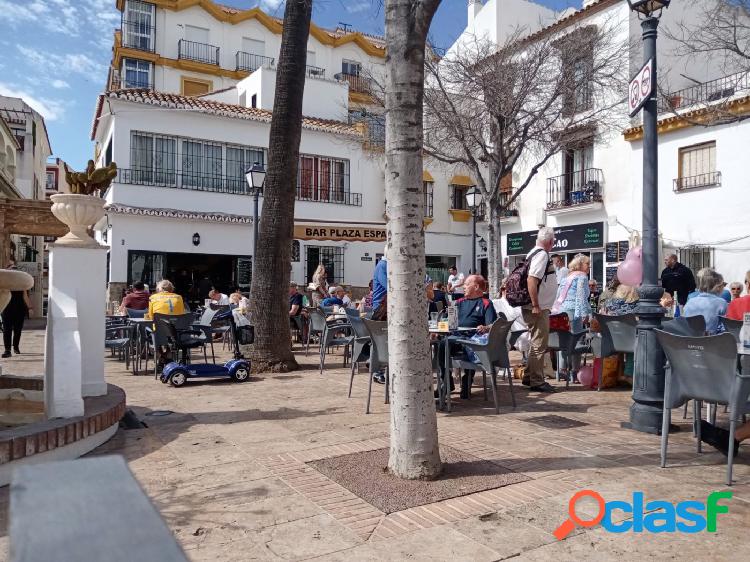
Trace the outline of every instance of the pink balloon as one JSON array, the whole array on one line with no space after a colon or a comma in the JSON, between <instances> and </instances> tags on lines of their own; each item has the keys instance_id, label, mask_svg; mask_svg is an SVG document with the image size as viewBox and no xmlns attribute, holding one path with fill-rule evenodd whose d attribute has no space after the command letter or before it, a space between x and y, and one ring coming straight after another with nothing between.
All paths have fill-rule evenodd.
<instances>
[{"instance_id":1,"label":"pink balloon","mask_svg":"<svg viewBox=\"0 0 750 562\"><path fill-rule=\"evenodd\" d=\"M577 374L578 381L585 387L591 387L594 380L594 374L592 365L585 365L580 368Z\"/></svg>"},{"instance_id":2,"label":"pink balloon","mask_svg":"<svg viewBox=\"0 0 750 562\"><path fill-rule=\"evenodd\" d=\"M619 281L623 284L635 287L640 286L643 278L642 257L642 247L636 247L630 249L627 254L626 259L618 267L617 273Z\"/></svg>"}]
</instances>

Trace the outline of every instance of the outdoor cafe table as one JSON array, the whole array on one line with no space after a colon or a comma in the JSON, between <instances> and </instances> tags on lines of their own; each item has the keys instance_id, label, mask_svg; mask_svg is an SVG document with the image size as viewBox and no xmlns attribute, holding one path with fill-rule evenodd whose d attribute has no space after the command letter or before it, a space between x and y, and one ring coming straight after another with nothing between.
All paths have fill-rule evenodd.
<instances>
[{"instance_id":1,"label":"outdoor cafe table","mask_svg":"<svg viewBox=\"0 0 750 562\"><path fill-rule=\"evenodd\" d=\"M439 397L439 407L441 410L445 408L447 412L451 412L450 383L450 369L448 368L450 356L450 345L445 345L445 363L444 361L445 369L444 373L440 371L440 366L438 360L438 379L443 378L443 384L438 383ZM454 330L441 330L437 328L429 328L429 333L434 334L438 336L438 340L432 341L433 345L438 344L439 340L455 335L476 331L476 327L459 327Z\"/></svg>"},{"instance_id":2,"label":"outdoor cafe table","mask_svg":"<svg viewBox=\"0 0 750 562\"><path fill-rule=\"evenodd\" d=\"M138 373L140 369L140 362L144 349L143 344L145 343L146 333L146 329L148 326L153 324L153 319L139 318L128 318L127 320L128 324L135 326L135 330L136 334L135 339L135 357L133 363L134 367L133 370L134 374ZM147 345L146 348L146 353L147 352Z\"/></svg>"}]
</instances>

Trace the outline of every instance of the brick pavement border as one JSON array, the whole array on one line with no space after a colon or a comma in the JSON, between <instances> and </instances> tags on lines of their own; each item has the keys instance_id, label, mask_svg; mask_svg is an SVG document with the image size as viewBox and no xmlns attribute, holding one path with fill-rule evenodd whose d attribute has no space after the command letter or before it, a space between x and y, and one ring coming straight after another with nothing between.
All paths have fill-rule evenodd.
<instances>
[{"instance_id":1,"label":"brick pavement border","mask_svg":"<svg viewBox=\"0 0 750 562\"><path fill-rule=\"evenodd\" d=\"M347 489L322 474L306 463L313 461L386 447L390 444L387 437L356 442L349 442L344 445L329 445L291 453L283 453L256 460L296 492L302 495L365 541L386 539L437 526L518 506L577 489L577 484L564 479L538 478L523 482L414 507L387 515ZM441 437L450 441L452 447L515 471L530 461L517 455L489 446L483 442L446 430L440 432Z\"/></svg>"}]
</instances>

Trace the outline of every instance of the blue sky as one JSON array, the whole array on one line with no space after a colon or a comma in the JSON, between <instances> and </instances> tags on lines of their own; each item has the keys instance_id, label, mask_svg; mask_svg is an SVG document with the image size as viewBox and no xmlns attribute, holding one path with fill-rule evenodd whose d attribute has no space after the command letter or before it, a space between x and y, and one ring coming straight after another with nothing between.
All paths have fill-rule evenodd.
<instances>
[{"instance_id":1,"label":"blue sky","mask_svg":"<svg viewBox=\"0 0 750 562\"><path fill-rule=\"evenodd\" d=\"M115 0L0 0L0 47L4 55L0 60L0 94L21 97L45 116L54 154L81 170L93 152L89 136L96 97L103 89L111 56L113 30L119 26L120 14L115 8ZM342 22L364 32L382 34L384 29L381 0L315 0L313 18L317 24L326 27L334 27ZM466 0L444 0L433 24L430 36L437 47L448 47L466 26ZM283 0L224 0L220 3L240 8L249 8L259 5L272 14L283 17ZM536 0L558 11L570 5L580 6L580 0Z\"/></svg>"}]
</instances>

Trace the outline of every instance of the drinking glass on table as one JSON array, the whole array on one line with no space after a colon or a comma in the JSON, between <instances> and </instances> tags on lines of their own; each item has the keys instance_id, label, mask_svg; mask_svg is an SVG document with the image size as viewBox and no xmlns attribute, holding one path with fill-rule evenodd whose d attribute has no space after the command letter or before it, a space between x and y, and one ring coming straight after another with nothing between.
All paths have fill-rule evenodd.
<instances>
[{"instance_id":1,"label":"drinking glass on table","mask_svg":"<svg viewBox=\"0 0 750 562\"><path fill-rule=\"evenodd\" d=\"M436 328L437 326L439 313L437 312L431 312L430 315L430 327L432 328Z\"/></svg>"}]
</instances>

